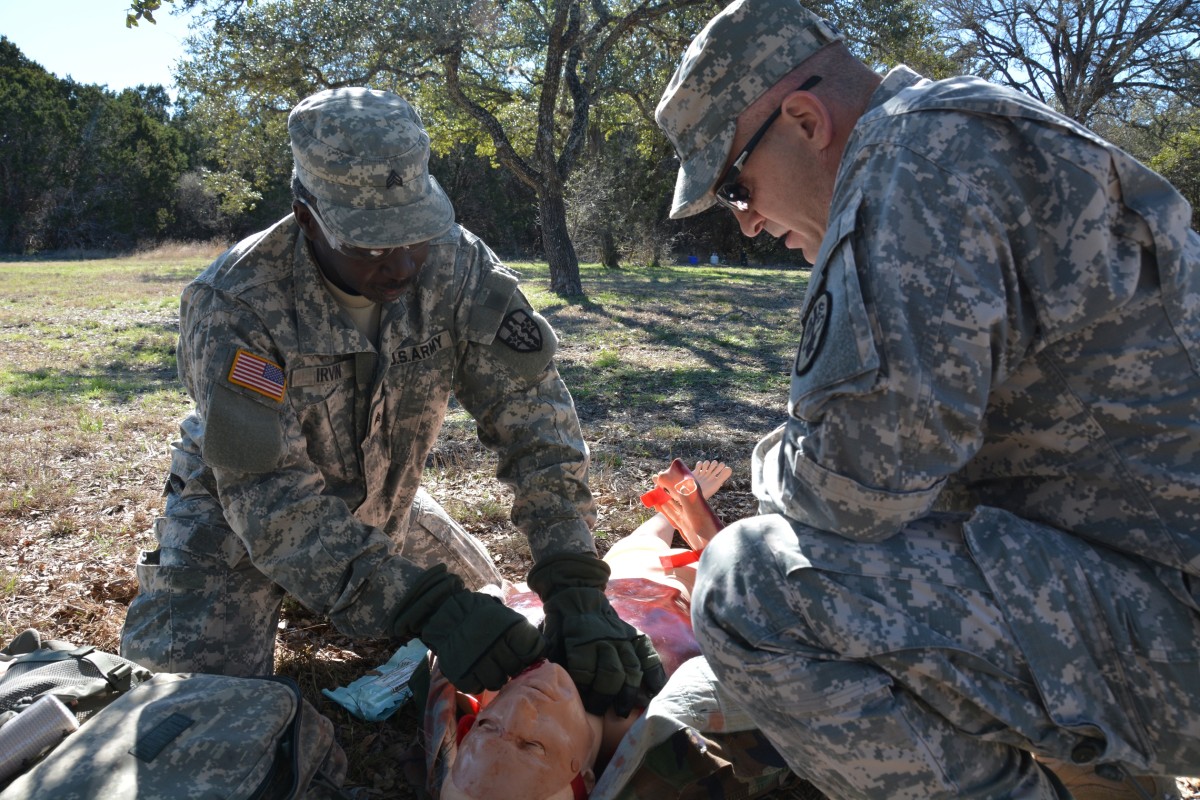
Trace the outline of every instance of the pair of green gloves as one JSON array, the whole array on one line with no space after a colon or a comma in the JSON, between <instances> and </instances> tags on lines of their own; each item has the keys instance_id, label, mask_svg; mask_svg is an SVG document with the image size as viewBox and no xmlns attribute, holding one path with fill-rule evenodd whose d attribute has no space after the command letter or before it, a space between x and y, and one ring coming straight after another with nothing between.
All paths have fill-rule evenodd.
<instances>
[{"instance_id":1,"label":"pair of green gloves","mask_svg":"<svg viewBox=\"0 0 1200 800\"><path fill-rule=\"evenodd\" d=\"M587 712L603 715L609 707L624 717L640 702L658 693L667 680L660 658L647 637L617 616L603 592L611 570L605 562L591 555L561 555L546 559L531 571L527 582L543 601L545 620L542 632L491 594L467 591L462 581L440 564L426 571L405 597L392 629L399 638L418 636L438 657L440 669L457 689L470 693L498 689L510 678L544 656L564 667L578 687Z\"/></svg>"}]
</instances>

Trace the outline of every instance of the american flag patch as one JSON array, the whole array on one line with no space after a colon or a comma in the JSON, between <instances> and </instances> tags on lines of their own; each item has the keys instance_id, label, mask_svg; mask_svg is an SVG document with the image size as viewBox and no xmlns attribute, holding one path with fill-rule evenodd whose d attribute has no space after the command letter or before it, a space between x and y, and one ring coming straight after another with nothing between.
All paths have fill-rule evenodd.
<instances>
[{"instance_id":1,"label":"american flag patch","mask_svg":"<svg viewBox=\"0 0 1200 800\"><path fill-rule=\"evenodd\" d=\"M227 379L232 383L253 390L278 402L283 400L286 380L282 369L279 365L243 350L238 349Z\"/></svg>"}]
</instances>

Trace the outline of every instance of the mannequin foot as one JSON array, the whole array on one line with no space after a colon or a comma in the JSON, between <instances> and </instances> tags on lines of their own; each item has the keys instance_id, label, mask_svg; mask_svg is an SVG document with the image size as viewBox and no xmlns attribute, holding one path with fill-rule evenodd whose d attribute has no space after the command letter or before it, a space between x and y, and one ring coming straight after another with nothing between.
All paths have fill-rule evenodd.
<instances>
[{"instance_id":1,"label":"mannequin foot","mask_svg":"<svg viewBox=\"0 0 1200 800\"><path fill-rule=\"evenodd\" d=\"M706 499L710 498L726 481L732 475L732 469L721 461L704 460L697 463L692 471L702 495Z\"/></svg>"}]
</instances>

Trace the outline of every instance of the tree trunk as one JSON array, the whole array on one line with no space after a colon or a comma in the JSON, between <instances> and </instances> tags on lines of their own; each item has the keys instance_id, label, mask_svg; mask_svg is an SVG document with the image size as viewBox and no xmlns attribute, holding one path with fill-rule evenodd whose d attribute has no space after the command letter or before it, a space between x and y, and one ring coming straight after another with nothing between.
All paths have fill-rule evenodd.
<instances>
[{"instance_id":1,"label":"tree trunk","mask_svg":"<svg viewBox=\"0 0 1200 800\"><path fill-rule=\"evenodd\" d=\"M619 254L611 227L606 225L601 234L601 262L604 267L610 269L620 269Z\"/></svg>"},{"instance_id":2,"label":"tree trunk","mask_svg":"<svg viewBox=\"0 0 1200 800\"><path fill-rule=\"evenodd\" d=\"M582 296L583 292L580 278L578 258L568 232L564 200L561 191L550 188L539 193L539 201L543 243L549 265L551 291L563 297Z\"/></svg>"}]
</instances>

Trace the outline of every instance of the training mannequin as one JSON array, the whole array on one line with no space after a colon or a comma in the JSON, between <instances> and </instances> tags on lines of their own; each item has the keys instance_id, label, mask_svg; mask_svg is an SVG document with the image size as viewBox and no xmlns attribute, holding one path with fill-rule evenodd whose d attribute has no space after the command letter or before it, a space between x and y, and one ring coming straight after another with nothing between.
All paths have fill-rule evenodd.
<instances>
[{"instance_id":1,"label":"training mannequin","mask_svg":"<svg viewBox=\"0 0 1200 800\"><path fill-rule=\"evenodd\" d=\"M493 800L573 800L589 794L599 773L639 715L644 704L623 718L610 708L604 716L586 713L577 690L561 666L545 660L510 680L501 690L475 698L457 692L435 673L426 712L426 740L430 742L428 780L432 796L447 800L486 798ZM663 490L657 514L611 548L604 560L612 567L608 598L621 617L650 637L669 675L699 652L690 628L689 601L696 564L668 567L669 559L691 551L670 547L675 529L692 545L703 548L722 526L704 500L725 482L732 470L721 462L701 461L692 472L678 460L655 478L655 487ZM505 603L536 621L541 617L536 595L517 585L506 592ZM444 742L447 707L452 702L460 713L453 745Z\"/></svg>"}]
</instances>

